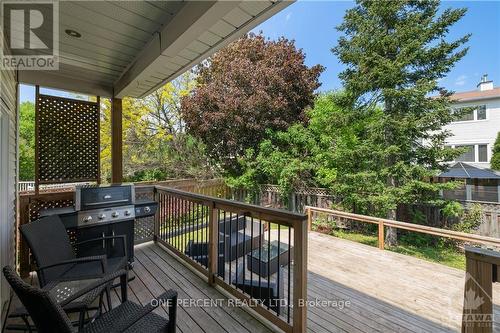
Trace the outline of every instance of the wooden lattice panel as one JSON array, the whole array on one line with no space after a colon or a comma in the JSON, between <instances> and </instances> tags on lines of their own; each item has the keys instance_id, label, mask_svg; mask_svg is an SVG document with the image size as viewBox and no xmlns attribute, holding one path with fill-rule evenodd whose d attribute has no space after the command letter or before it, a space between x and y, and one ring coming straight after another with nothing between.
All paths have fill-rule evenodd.
<instances>
[{"instance_id":1,"label":"wooden lattice panel","mask_svg":"<svg viewBox=\"0 0 500 333\"><path fill-rule=\"evenodd\" d=\"M73 199L63 199L61 200L54 200L50 201L40 200L34 200L30 203L29 208L29 221L31 222L36 220L40 217L40 213L42 210L56 208L61 208L73 206Z\"/></svg>"},{"instance_id":2,"label":"wooden lattice panel","mask_svg":"<svg viewBox=\"0 0 500 333\"><path fill-rule=\"evenodd\" d=\"M140 218L136 218L134 225L134 239L135 243L139 243L147 241L152 240L154 235L155 217L151 216L152 217ZM144 192L140 191L136 191L136 200L145 199L154 200L154 193L151 189L151 191Z\"/></svg>"},{"instance_id":3,"label":"wooden lattice panel","mask_svg":"<svg viewBox=\"0 0 500 333\"><path fill-rule=\"evenodd\" d=\"M99 102L89 102L39 94L37 94L36 135L37 154L36 158L37 168L36 176L38 184L87 181L99 181L99 119Z\"/></svg>"}]
</instances>

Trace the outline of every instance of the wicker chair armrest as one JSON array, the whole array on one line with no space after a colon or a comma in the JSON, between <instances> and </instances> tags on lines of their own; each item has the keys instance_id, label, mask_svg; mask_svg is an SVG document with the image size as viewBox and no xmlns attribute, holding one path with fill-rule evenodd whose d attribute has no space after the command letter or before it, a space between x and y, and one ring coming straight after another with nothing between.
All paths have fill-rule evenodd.
<instances>
[{"instance_id":1,"label":"wicker chair armrest","mask_svg":"<svg viewBox=\"0 0 500 333\"><path fill-rule=\"evenodd\" d=\"M164 293L154 299L148 304L138 311L129 314L126 321L125 319L123 322L116 323L109 333L120 333L125 331L134 324L142 318L147 315L155 309L160 306L166 306L169 308L168 313L169 317L169 321L168 325L169 327L168 332L174 332L173 328L175 327L176 323L176 317L177 299L178 295L175 290L170 289Z\"/></svg>"},{"instance_id":2,"label":"wicker chair armrest","mask_svg":"<svg viewBox=\"0 0 500 333\"><path fill-rule=\"evenodd\" d=\"M102 273L105 273L106 269L107 259L105 255L101 255L99 256L92 256L77 258L66 260L56 263L39 267L38 266L38 271L42 272L47 269L52 268L59 266L71 264L76 264L83 263L87 262L100 261L102 270Z\"/></svg>"},{"instance_id":3,"label":"wicker chair armrest","mask_svg":"<svg viewBox=\"0 0 500 333\"><path fill-rule=\"evenodd\" d=\"M106 284L112 283L115 279L123 276L126 277L128 276L128 272L125 270L120 270L108 275L97 281L78 291L60 303L61 307L63 307L82 296L97 288L98 288ZM126 282L124 286L122 283L122 288L127 288Z\"/></svg>"}]
</instances>

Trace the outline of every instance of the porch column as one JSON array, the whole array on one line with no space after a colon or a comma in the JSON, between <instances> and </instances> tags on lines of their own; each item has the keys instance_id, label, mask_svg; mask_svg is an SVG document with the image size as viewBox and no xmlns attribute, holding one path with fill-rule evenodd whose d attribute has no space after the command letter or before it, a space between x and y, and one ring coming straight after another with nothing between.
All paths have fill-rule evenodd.
<instances>
[{"instance_id":1,"label":"porch column","mask_svg":"<svg viewBox=\"0 0 500 333\"><path fill-rule=\"evenodd\" d=\"M112 165L111 172L111 183L121 183L123 178L123 171L122 162L123 164L122 147L123 142L122 135L122 100L118 98L113 97L111 101L111 161Z\"/></svg>"}]
</instances>

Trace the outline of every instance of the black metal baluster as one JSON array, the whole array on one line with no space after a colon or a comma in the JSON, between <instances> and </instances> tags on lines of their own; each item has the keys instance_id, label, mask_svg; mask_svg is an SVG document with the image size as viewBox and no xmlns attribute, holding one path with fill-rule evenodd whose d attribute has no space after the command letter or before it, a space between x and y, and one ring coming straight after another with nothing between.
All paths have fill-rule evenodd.
<instances>
[{"instance_id":1,"label":"black metal baluster","mask_svg":"<svg viewBox=\"0 0 500 333\"><path fill-rule=\"evenodd\" d=\"M162 193L163 199L162 201L165 208L165 212L164 217L165 218L164 229L162 236L162 240L167 241L168 234L170 230L170 206L169 204L170 196L163 194Z\"/></svg>"},{"instance_id":2,"label":"black metal baluster","mask_svg":"<svg viewBox=\"0 0 500 333\"><path fill-rule=\"evenodd\" d=\"M250 278L251 284L250 289L253 295L253 264L254 260L253 255L254 245L253 247L254 231L253 233L254 225L254 221L252 216L251 218L251 240L250 259L249 257L250 262L248 263L250 267Z\"/></svg>"},{"instance_id":3,"label":"black metal baluster","mask_svg":"<svg viewBox=\"0 0 500 333\"><path fill-rule=\"evenodd\" d=\"M195 223L196 225L196 233L194 238L196 239L197 246L201 246L199 244L199 204L197 203L195 203L196 208L195 209L194 213L196 217ZM201 253L197 253L197 255L201 255Z\"/></svg>"},{"instance_id":4,"label":"black metal baluster","mask_svg":"<svg viewBox=\"0 0 500 333\"><path fill-rule=\"evenodd\" d=\"M232 268L233 256L232 237L232 223L231 221L232 217L232 213L229 213L229 255L230 264L229 269L229 283L232 283Z\"/></svg>"},{"instance_id":5,"label":"black metal baluster","mask_svg":"<svg viewBox=\"0 0 500 333\"><path fill-rule=\"evenodd\" d=\"M291 306L290 302L291 282L291 262L290 258L291 252L291 228L292 227L288 226L289 233L288 238L288 267L287 265L288 273L288 292L287 303L288 308L287 315L287 322L290 323L290 312Z\"/></svg>"},{"instance_id":6,"label":"black metal baluster","mask_svg":"<svg viewBox=\"0 0 500 333\"><path fill-rule=\"evenodd\" d=\"M218 219L217 221L213 221L216 223L217 227L217 233L218 231L217 238L217 251L216 249L218 264L217 275L220 277L225 278L219 274L221 268L220 267L221 262L219 258L220 258L221 255L220 250L220 243L221 245L220 238L220 225ZM223 265L225 264L222 261ZM224 265L223 267L225 268Z\"/></svg>"},{"instance_id":7,"label":"black metal baluster","mask_svg":"<svg viewBox=\"0 0 500 333\"><path fill-rule=\"evenodd\" d=\"M263 238L262 231L262 221L263 220L259 219L259 265L258 263L259 269L258 267L259 273L259 301L263 300L262 299L262 236Z\"/></svg>"},{"instance_id":8,"label":"black metal baluster","mask_svg":"<svg viewBox=\"0 0 500 333\"><path fill-rule=\"evenodd\" d=\"M268 290L267 295L268 293L268 303L267 307L269 311L271 299L270 284L271 277L270 270L271 266L270 265L270 258L271 230L271 223L268 223L268 245L267 243L268 248L267 269L267 279L268 285L267 283Z\"/></svg>"},{"instance_id":9,"label":"black metal baluster","mask_svg":"<svg viewBox=\"0 0 500 333\"><path fill-rule=\"evenodd\" d=\"M277 262L277 284L276 282L277 288L277 294L278 298L277 311L279 308L281 306L280 289L280 264L280 224L278 224L278 237ZM277 312L277 313L278 316L281 313L278 311Z\"/></svg>"},{"instance_id":10,"label":"black metal baluster","mask_svg":"<svg viewBox=\"0 0 500 333\"><path fill-rule=\"evenodd\" d=\"M239 266L238 268L239 250L239 227L239 216L237 213L236 215L236 255L235 253L236 259L235 257L236 264L235 269L236 279L235 279L238 284L239 281L238 273ZM233 227L233 223L232 219L230 220L231 228Z\"/></svg>"},{"instance_id":11,"label":"black metal baluster","mask_svg":"<svg viewBox=\"0 0 500 333\"><path fill-rule=\"evenodd\" d=\"M167 197L167 201L168 213L167 212L168 220L168 243L170 244L172 240L172 221L173 211L172 198L170 195Z\"/></svg>"},{"instance_id":12,"label":"black metal baluster","mask_svg":"<svg viewBox=\"0 0 500 333\"><path fill-rule=\"evenodd\" d=\"M161 194L162 198L162 205L164 209L163 212L164 223L160 224L163 225L163 232L161 232L161 239L165 241L167 240L167 237L169 229L169 206L168 204L169 196Z\"/></svg>"},{"instance_id":13,"label":"black metal baluster","mask_svg":"<svg viewBox=\"0 0 500 333\"><path fill-rule=\"evenodd\" d=\"M181 248L182 239L181 228L181 199L179 198L177 198L177 250L180 250Z\"/></svg>"},{"instance_id":14,"label":"black metal baluster","mask_svg":"<svg viewBox=\"0 0 500 333\"><path fill-rule=\"evenodd\" d=\"M246 267L245 262L247 250L246 252L247 245L246 232L246 216L244 213L243 217L244 221L243 241L243 283L245 283L246 277ZM251 296L251 292L250 290L250 294Z\"/></svg>"},{"instance_id":15,"label":"black metal baluster","mask_svg":"<svg viewBox=\"0 0 500 333\"><path fill-rule=\"evenodd\" d=\"M187 200L188 209L187 213L188 225L188 229L189 231L187 237L187 243L184 251L186 252L188 249L187 250L188 245L192 239L193 235L193 223L191 215L191 210L192 202L188 201ZM190 257L193 258L193 255L190 251Z\"/></svg>"},{"instance_id":16,"label":"black metal baluster","mask_svg":"<svg viewBox=\"0 0 500 333\"><path fill-rule=\"evenodd\" d=\"M165 238L165 230L166 232L168 222L167 215L168 212L166 204L166 197L162 192L159 196L161 200L162 212L161 218L161 222L159 226L160 230L159 229L160 236L159 234L160 239L164 240Z\"/></svg>"},{"instance_id":17,"label":"black metal baluster","mask_svg":"<svg viewBox=\"0 0 500 333\"><path fill-rule=\"evenodd\" d=\"M210 211L208 206L204 207L206 223L206 227L205 228L202 232L203 235L204 233L204 236L202 236L202 240L208 244L209 244L209 230L210 226L209 225L210 219L209 217ZM208 245L207 246L207 251L206 255L208 256L209 252ZM218 217L217 218L218 220Z\"/></svg>"},{"instance_id":18,"label":"black metal baluster","mask_svg":"<svg viewBox=\"0 0 500 333\"><path fill-rule=\"evenodd\" d=\"M189 230L189 221L190 220L186 221L186 215L188 214L189 210L188 203L186 200L182 200L183 206L183 213L184 213L182 217L182 231L184 235L184 244L182 244L182 252L186 251L186 248L188 235L186 231L186 227L187 225L187 230Z\"/></svg>"},{"instance_id":19,"label":"black metal baluster","mask_svg":"<svg viewBox=\"0 0 500 333\"><path fill-rule=\"evenodd\" d=\"M222 248L224 252L224 265L226 264L227 256L226 250L227 246L226 241L226 213L224 210L223 217L223 246ZM223 279L225 280L226 274L226 270L225 272L226 267L224 267L224 275Z\"/></svg>"},{"instance_id":20,"label":"black metal baluster","mask_svg":"<svg viewBox=\"0 0 500 333\"><path fill-rule=\"evenodd\" d=\"M164 195L161 193L158 194L159 204L159 210L158 214L159 224L158 228L159 228L157 237L158 237L163 240L164 238L164 230L166 226L167 221L166 220L166 216L165 199Z\"/></svg>"}]
</instances>

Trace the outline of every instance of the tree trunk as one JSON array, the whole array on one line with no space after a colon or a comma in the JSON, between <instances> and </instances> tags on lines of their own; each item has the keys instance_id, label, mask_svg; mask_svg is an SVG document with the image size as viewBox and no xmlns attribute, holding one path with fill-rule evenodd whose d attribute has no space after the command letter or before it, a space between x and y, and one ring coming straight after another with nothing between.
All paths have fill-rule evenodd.
<instances>
[{"instance_id":1,"label":"tree trunk","mask_svg":"<svg viewBox=\"0 0 500 333\"><path fill-rule=\"evenodd\" d=\"M388 226L385 236L385 244L389 246L395 246L397 243L397 229ZM393 141L395 141L392 129L391 127L386 125L385 132L385 141L388 146L392 145ZM385 113L391 116L393 108L390 98L384 96L385 102ZM397 181L393 175L389 174L387 180L386 187L393 188L397 187ZM388 155L386 162L386 166L390 171L390 168L396 164L395 157L392 155ZM396 220L397 214L396 208L388 211L387 214L387 219Z\"/></svg>"},{"instance_id":2,"label":"tree trunk","mask_svg":"<svg viewBox=\"0 0 500 333\"><path fill-rule=\"evenodd\" d=\"M389 246L393 246L397 245L397 229L392 227L387 227L386 229L385 240L385 244ZM387 219L394 220L396 219L396 210L394 209L395 210L390 210L387 215Z\"/></svg>"}]
</instances>

